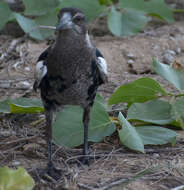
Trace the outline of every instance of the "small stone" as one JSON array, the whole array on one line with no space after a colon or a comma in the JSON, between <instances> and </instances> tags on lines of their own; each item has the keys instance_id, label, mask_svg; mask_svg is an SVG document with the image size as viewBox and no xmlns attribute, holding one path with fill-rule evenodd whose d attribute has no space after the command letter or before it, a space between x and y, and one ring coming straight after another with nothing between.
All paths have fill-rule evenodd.
<instances>
[{"instance_id":1,"label":"small stone","mask_svg":"<svg viewBox=\"0 0 184 190\"><path fill-rule=\"evenodd\" d=\"M127 57L131 59L135 59L135 55L131 53L129 53L128 52Z\"/></svg>"},{"instance_id":2,"label":"small stone","mask_svg":"<svg viewBox=\"0 0 184 190\"><path fill-rule=\"evenodd\" d=\"M174 52L176 51L170 50L166 50L163 55L163 62L165 62L165 63L170 65L174 62L176 53Z\"/></svg>"},{"instance_id":3,"label":"small stone","mask_svg":"<svg viewBox=\"0 0 184 190\"><path fill-rule=\"evenodd\" d=\"M22 87L27 88L31 87L31 84L27 81L23 81L21 82L20 82L18 86L24 86Z\"/></svg>"},{"instance_id":4,"label":"small stone","mask_svg":"<svg viewBox=\"0 0 184 190\"><path fill-rule=\"evenodd\" d=\"M13 166L15 167L20 166L21 163L18 161L13 161L12 163L12 167Z\"/></svg>"},{"instance_id":5,"label":"small stone","mask_svg":"<svg viewBox=\"0 0 184 190\"><path fill-rule=\"evenodd\" d=\"M154 152L153 157L157 158L161 156L157 153L155 153Z\"/></svg>"},{"instance_id":6,"label":"small stone","mask_svg":"<svg viewBox=\"0 0 184 190\"><path fill-rule=\"evenodd\" d=\"M181 52L181 48L179 46L176 50L176 54L180 54Z\"/></svg>"},{"instance_id":7,"label":"small stone","mask_svg":"<svg viewBox=\"0 0 184 190\"><path fill-rule=\"evenodd\" d=\"M30 71L30 68L29 67L25 67L24 70L26 71Z\"/></svg>"},{"instance_id":8,"label":"small stone","mask_svg":"<svg viewBox=\"0 0 184 190\"><path fill-rule=\"evenodd\" d=\"M134 60L130 59L126 62L129 64L134 64Z\"/></svg>"},{"instance_id":9,"label":"small stone","mask_svg":"<svg viewBox=\"0 0 184 190\"><path fill-rule=\"evenodd\" d=\"M26 81L25 80L22 84L25 86L30 86L30 83Z\"/></svg>"},{"instance_id":10,"label":"small stone","mask_svg":"<svg viewBox=\"0 0 184 190\"><path fill-rule=\"evenodd\" d=\"M167 53L172 55L175 56L176 54L176 52L172 50L167 50L163 53L167 54Z\"/></svg>"}]
</instances>

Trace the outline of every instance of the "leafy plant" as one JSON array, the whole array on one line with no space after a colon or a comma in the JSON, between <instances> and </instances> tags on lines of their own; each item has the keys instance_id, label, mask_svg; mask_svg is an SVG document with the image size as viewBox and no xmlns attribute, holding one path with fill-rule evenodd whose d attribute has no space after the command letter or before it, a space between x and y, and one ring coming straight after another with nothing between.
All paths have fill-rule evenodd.
<instances>
[{"instance_id":1,"label":"leafy plant","mask_svg":"<svg viewBox=\"0 0 184 190\"><path fill-rule=\"evenodd\" d=\"M174 22L173 14L173 10L168 7L164 2L164 0L153 0L149 1L139 0L118 0L120 1L112 0L60 0L32 0L30 1L26 0L22 0L26 10L22 13L18 13L12 12L6 3L1 1L0 4L0 18L1 20L0 27L1 30L7 22L16 20L25 33L29 34L34 39L42 40L48 37L54 33L54 30L43 29L40 27L41 25L50 26L55 26L57 21L57 14L59 10L63 7L76 7L81 9L85 14L87 18L87 21L91 21L98 17L105 17L106 15L109 31L110 29L111 33L117 36L128 35L132 35L137 33L143 29L147 23L151 20L151 15L167 22ZM54 27L50 27L50 29L54 29Z\"/></svg>"},{"instance_id":2,"label":"leafy plant","mask_svg":"<svg viewBox=\"0 0 184 190\"><path fill-rule=\"evenodd\" d=\"M161 87L159 83L152 79L148 78L142 78L120 87L115 91L109 99L109 104L120 103L124 102L128 103L127 112L127 116L126 120L120 112L118 117L121 124L122 124L122 128L119 132L120 139L123 144L132 149L144 152L143 145L148 144L164 144L169 142L174 144L176 139L177 134L173 131L162 127L168 125L180 127L184 130L184 124L183 120L184 112L184 93L182 92L183 88L184 77L184 71L175 69L170 66L163 64L158 61L154 59L153 62L153 67L155 71L167 80L172 84L179 90L178 93L174 94L165 90Z\"/></svg>"},{"instance_id":3,"label":"leafy plant","mask_svg":"<svg viewBox=\"0 0 184 190\"><path fill-rule=\"evenodd\" d=\"M35 184L33 179L32 178L27 172L24 168L20 167L19 168L15 170L11 169L6 166L1 168L0 169L0 189L3 190L32 190Z\"/></svg>"}]
</instances>

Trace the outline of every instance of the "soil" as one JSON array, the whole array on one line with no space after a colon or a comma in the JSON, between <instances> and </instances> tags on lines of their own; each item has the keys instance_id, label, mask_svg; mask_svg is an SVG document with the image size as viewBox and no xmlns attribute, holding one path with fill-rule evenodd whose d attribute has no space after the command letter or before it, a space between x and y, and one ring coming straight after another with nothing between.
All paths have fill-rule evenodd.
<instances>
[{"instance_id":1,"label":"soil","mask_svg":"<svg viewBox=\"0 0 184 190\"><path fill-rule=\"evenodd\" d=\"M110 137L105 138L103 142L99 143L95 143L91 145L94 157L90 161L90 166L85 166L76 164L77 156L83 152L80 146L74 149L55 146L54 161L57 167L62 169L62 174L57 182L47 176L42 179L37 174L37 168L42 168L46 167L47 159L47 147L44 138L44 132L45 122L43 114L27 115L11 115L1 114L0 123L0 166L7 166L14 168L21 166L27 169L34 179L36 183L35 190L68 189L68 190L87 189L103 190L107 189L116 190L124 189L131 190L164 190L171 189L178 186L183 185L184 177L184 132L178 131L177 142L175 146L168 145L162 146L147 146L145 154L138 153L130 151L120 144L116 134ZM103 54L107 61L109 74L109 82L98 90L107 99L118 86L135 80L142 77L150 77L155 79L161 83L167 90L176 91L176 89L166 81L152 71L152 60L154 56L161 61L171 64L175 61L182 63L184 59L184 22L180 20L172 24L162 24L154 23L146 28L145 31L135 36L118 38L110 35L108 31L101 29L100 25L93 28L91 37L93 41ZM37 42L24 37L16 38L6 35L1 35L0 38L0 100L4 100L8 97L39 97L39 93L32 92L33 76L36 61L41 52L48 46L49 41ZM169 61L165 60L164 56L169 51L173 57ZM116 182L119 185L113 186Z\"/></svg>"}]
</instances>

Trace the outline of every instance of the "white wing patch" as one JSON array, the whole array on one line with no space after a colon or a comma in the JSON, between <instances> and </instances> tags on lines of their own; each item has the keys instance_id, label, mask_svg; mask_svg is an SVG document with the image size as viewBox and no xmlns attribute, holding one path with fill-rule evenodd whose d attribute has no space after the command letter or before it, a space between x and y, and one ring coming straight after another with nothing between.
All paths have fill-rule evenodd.
<instances>
[{"instance_id":1,"label":"white wing patch","mask_svg":"<svg viewBox=\"0 0 184 190\"><path fill-rule=\"evenodd\" d=\"M35 69L34 78L35 76L35 81L34 88L37 89L39 87L40 83L43 78L47 73L47 67L48 66L44 65L44 61L41 61L37 62Z\"/></svg>"},{"instance_id":2,"label":"white wing patch","mask_svg":"<svg viewBox=\"0 0 184 190\"><path fill-rule=\"evenodd\" d=\"M104 82L104 83L107 82L108 78L107 64L105 59L102 57L97 57L97 65L101 75L102 79Z\"/></svg>"}]
</instances>

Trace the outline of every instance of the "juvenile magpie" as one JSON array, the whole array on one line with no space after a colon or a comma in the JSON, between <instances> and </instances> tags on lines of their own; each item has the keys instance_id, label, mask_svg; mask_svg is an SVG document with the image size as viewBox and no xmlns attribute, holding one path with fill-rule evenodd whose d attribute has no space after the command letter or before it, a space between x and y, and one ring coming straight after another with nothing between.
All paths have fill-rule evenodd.
<instances>
[{"instance_id":1,"label":"juvenile magpie","mask_svg":"<svg viewBox=\"0 0 184 190\"><path fill-rule=\"evenodd\" d=\"M51 172L55 168L52 161L52 125L55 120L57 110L61 112L65 105L79 105L83 108L84 142L83 155L84 155L83 159L84 163L88 162L88 127L90 119L90 111L94 101L98 87L107 81L107 66L104 58L98 49L94 46L90 40L88 33L85 17L82 11L76 8L62 8L58 15L58 24L56 28L57 33L55 43L49 47L39 56L35 71L35 82L33 86L35 90L39 87L41 94L41 98L45 109L46 121L46 134L48 145L48 168Z\"/></svg>"}]
</instances>

